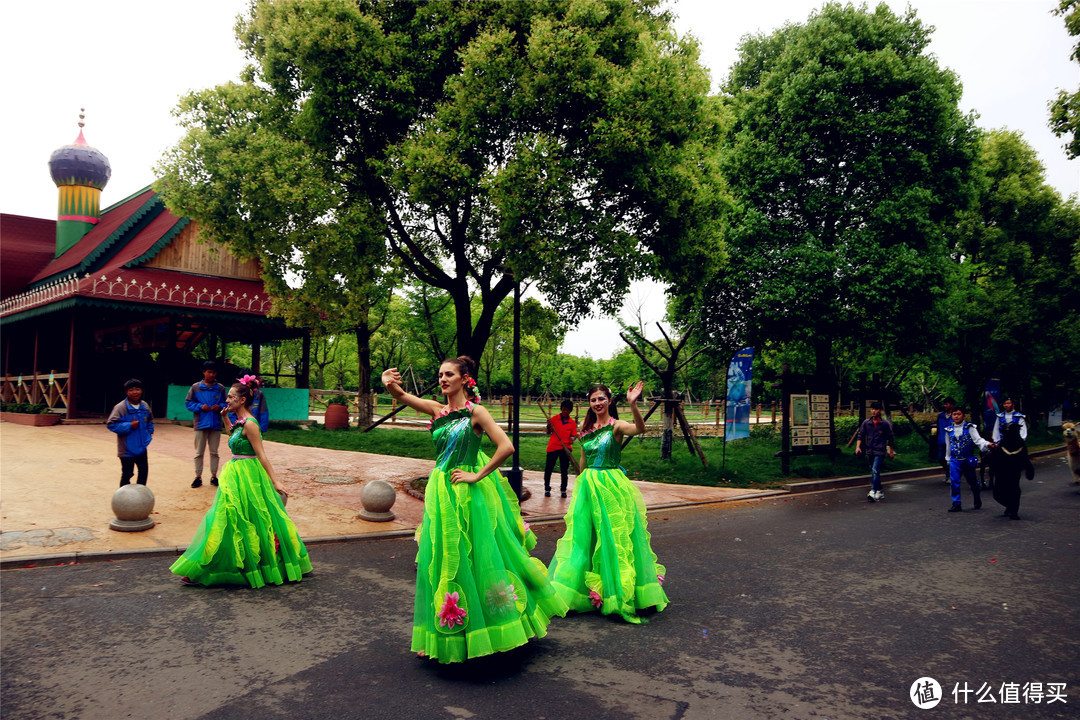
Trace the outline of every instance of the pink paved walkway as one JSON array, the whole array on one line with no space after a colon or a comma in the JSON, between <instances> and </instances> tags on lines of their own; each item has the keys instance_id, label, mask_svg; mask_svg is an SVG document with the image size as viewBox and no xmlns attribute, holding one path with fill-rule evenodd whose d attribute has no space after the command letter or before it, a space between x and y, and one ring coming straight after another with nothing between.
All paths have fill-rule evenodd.
<instances>
[{"instance_id":1,"label":"pink paved walkway","mask_svg":"<svg viewBox=\"0 0 1080 720\"><path fill-rule=\"evenodd\" d=\"M149 487L155 495L154 528L140 532L118 532L110 529L112 495L118 486L120 468L114 435L102 425L61 425L45 428L34 428L3 422L0 431L0 561L43 555L76 561L78 553L115 554L156 551L179 552L186 546L212 501L215 488L209 485L208 460L202 489L189 488L193 475L193 431L188 427L159 423L150 450ZM305 540L340 539L398 531L405 534L415 529L422 517L423 503L404 490L412 479L430 474L434 461L287 445L267 441L267 454L290 493L288 511ZM760 495L754 491L638 482L649 508ZM377 523L359 519L363 484L377 477L391 483L397 491L394 521ZM524 484L532 495L522 503L523 516L535 519L561 518L570 499L543 498L542 472L525 471ZM229 454L224 440L221 447L222 464Z\"/></svg>"}]
</instances>

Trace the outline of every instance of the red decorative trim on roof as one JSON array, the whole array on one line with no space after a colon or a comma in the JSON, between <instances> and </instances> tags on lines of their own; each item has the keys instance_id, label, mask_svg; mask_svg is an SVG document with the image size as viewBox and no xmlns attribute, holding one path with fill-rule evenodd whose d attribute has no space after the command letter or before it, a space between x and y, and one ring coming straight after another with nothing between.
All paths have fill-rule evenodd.
<instances>
[{"instance_id":1,"label":"red decorative trim on roof","mask_svg":"<svg viewBox=\"0 0 1080 720\"><path fill-rule=\"evenodd\" d=\"M0 302L0 317L8 316L76 296L145 303L166 307L180 307L250 314L265 316L272 310L273 300L256 292L247 292L262 287L260 283L214 278L202 278L190 275L130 269L111 278L104 274L93 277L87 275L81 278L72 275L32 291L17 295ZM171 277L172 283L164 281L163 277Z\"/></svg>"}]
</instances>

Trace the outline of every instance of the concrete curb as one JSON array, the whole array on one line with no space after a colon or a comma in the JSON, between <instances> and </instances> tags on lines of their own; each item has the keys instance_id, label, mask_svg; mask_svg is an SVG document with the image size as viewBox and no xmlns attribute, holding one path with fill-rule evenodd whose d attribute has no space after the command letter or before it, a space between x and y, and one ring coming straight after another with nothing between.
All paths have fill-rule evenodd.
<instances>
[{"instance_id":1,"label":"concrete curb","mask_svg":"<svg viewBox=\"0 0 1080 720\"><path fill-rule=\"evenodd\" d=\"M793 493L813 492L823 490L863 486L870 486L870 475L861 475L842 478L830 478L791 483L785 483L782 487L787 491ZM934 466L881 474L882 483L889 483L928 477L943 476L943 469L938 466ZM1029 458L1038 458L1065 452L1065 447L1033 451L1029 453Z\"/></svg>"}]
</instances>

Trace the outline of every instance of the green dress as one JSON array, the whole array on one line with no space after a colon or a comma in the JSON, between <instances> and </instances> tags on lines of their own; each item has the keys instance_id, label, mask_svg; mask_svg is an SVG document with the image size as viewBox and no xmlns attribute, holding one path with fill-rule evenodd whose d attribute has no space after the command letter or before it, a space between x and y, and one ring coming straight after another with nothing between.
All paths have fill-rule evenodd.
<instances>
[{"instance_id":1,"label":"green dress","mask_svg":"<svg viewBox=\"0 0 1080 720\"><path fill-rule=\"evenodd\" d=\"M522 521L518 500L504 477L496 471L474 483L451 484L451 473L456 467L475 473L490 461L480 450L481 438L472 428L472 404L434 419L430 427L438 458L426 485L423 520L417 531L417 574L411 649L446 664L509 650L546 634L551 616L564 616L568 608L549 583L543 563L529 554L537 539Z\"/></svg>"},{"instance_id":2,"label":"green dress","mask_svg":"<svg viewBox=\"0 0 1080 720\"><path fill-rule=\"evenodd\" d=\"M631 623L644 622L637 614L639 609L655 607L658 612L667 605L668 599L662 587L665 571L651 548L644 499L639 489L629 480L620 466L622 445L614 439L613 426L609 424L580 437L586 460L585 467L576 479L572 504L565 517L565 534L559 541L549 568L549 576L558 593L574 611L583 612L599 609L604 614L616 613Z\"/></svg>"},{"instance_id":3,"label":"green dress","mask_svg":"<svg viewBox=\"0 0 1080 720\"><path fill-rule=\"evenodd\" d=\"M228 441L233 457L219 474L219 484L213 504L204 517L189 547L169 570L200 585L247 585L256 589L268 583L281 585L285 580L297 581L312 568L306 549L294 524L287 515L281 498L242 430L248 418L234 425Z\"/></svg>"}]
</instances>

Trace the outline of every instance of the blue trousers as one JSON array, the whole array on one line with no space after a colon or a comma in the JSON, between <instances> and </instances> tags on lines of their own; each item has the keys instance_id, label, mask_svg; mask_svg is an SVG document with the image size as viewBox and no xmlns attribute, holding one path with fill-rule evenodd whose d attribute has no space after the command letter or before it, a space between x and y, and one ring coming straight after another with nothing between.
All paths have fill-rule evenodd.
<instances>
[{"instance_id":1,"label":"blue trousers","mask_svg":"<svg viewBox=\"0 0 1080 720\"><path fill-rule=\"evenodd\" d=\"M951 485L951 495L953 504L961 504L961 476L967 480L976 503L981 503L981 489L975 471L978 462L972 462L976 458L951 458L949 464L949 474Z\"/></svg>"},{"instance_id":2,"label":"blue trousers","mask_svg":"<svg viewBox=\"0 0 1080 720\"><path fill-rule=\"evenodd\" d=\"M867 460L871 475L871 487L872 491L882 491L882 486L880 477L881 473L881 467L885 456L877 455L867 455Z\"/></svg>"}]
</instances>

